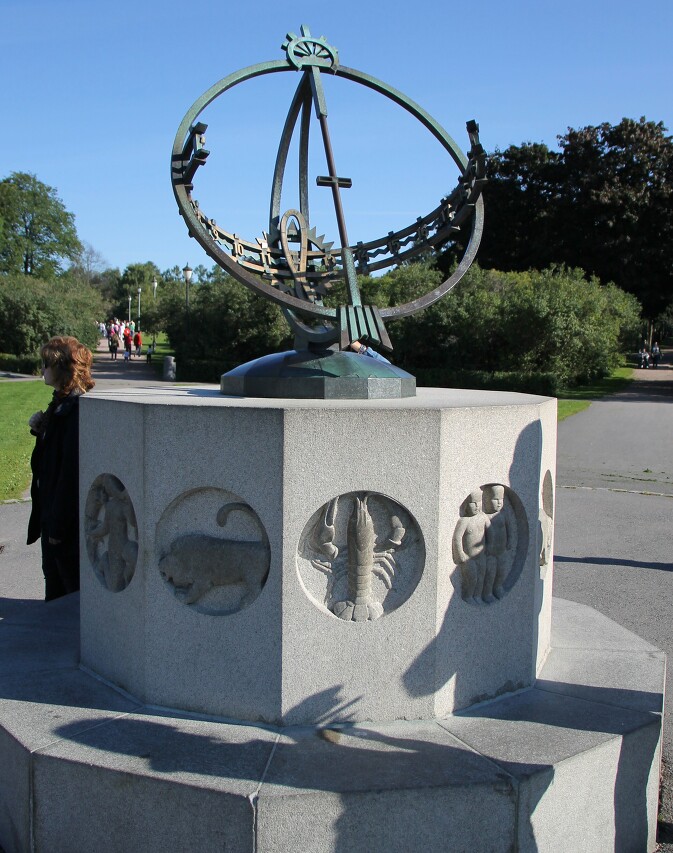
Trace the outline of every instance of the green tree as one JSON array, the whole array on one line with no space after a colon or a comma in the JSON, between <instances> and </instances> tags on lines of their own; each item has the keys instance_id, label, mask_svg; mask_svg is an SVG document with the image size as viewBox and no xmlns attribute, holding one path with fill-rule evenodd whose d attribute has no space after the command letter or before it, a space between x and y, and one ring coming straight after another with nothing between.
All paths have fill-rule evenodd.
<instances>
[{"instance_id":1,"label":"green tree","mask_svg":"<svg viewBox=\"0 0 673 853\"><path fill-rule=\"evenodd\" d=\"M0 182L0 217L4 223L0 237L0 272L30 275L50 280L63 270L65 260L75 261L82 250L75 228L74 215L66 210L55 189L39 181L34 174L15 172Z\"/></svg>"},{"instance_id":2,"label":"green tree","mask_svg":"<svg viewBox=\"0 0 673 853\"><path fill-rule=\"evenodd\" d=\"M489 183L485 191L486 223L479 259L482 266L508 270L541 269L555 263L580 268L606 283L611 281L639 298L648 317L654 318L673 297L673 141L661 122L625 119L615 126L606 123L569 131L559 138L560 152L551 152L543 145L529 143L492 154L488 169Z\"/></svg>"},{"instance_id":3,"label":"green tree","mask_svg":"<svg viewBox=\"0 0 673 853\"><path fill-rule=\"evenodd\" d=\"M223 370L274 351L291 348L292 336L278 306L253 293L215 265L210 271L199 270L204 279L193 281L190 290L190 309L188 318L185 309L184 286L171 288L170 281L164 298L166 331L179 362L217 362Z\"/></svg>"},{"instance_id":4,"label":"green tree","mask_svg":"<svg viewBox=\"0 0 673 853\"><path fill-rule=\"evenodd\" d=\"M149 308L153 297L153 282L156 278L159 283L160 275L158 267L150 261L142 263L129 264L115 283L110 309L111 314L122 319L138 320L138 288L141 288L141 326L144 306Z\"/></svg>"},{"instance_id":5,"label":"green tree","mask_svg":"<svg viewBox=\"0 0 673 853\"><path fill-rule=\"evenodd\" d=\"M17 356L36 356L42 344L55 335L72 335L91 348L97 344L99 334L96 322L101 316L102 308L99 294L93 288L73 283L66 278L62 278L47 282L32 276L13 274L0 277L0 314L5 320L0 326L0 352L7 353Z\"/></svg>"},{"instance_id":6,"label":"green tree","mask_svg":"<svg viewBox=\"0 0 673 853\"><path fill-rule=\"evenodd\" d=\"M559 154L552 151L544 144L528 142L519 146L511 146L503 152L497 150L487 159L487 172L488 182L484 191L486 210L485 228L479 255L480 265L505 270L540 269L559 259L559 233L557 229L557 208L559 196Z\"/></svg>"},{"instance_id":7,"label":"green tree","mask_svg":"<svg viewBox=\"0 0 673 853\"><path fill-rule=\"evenodd\" d=\"M395 346L394 361L412 372L420 368L445 368L454 370L515 371L526 373L553 373L561 384L570 384L606 374L638 329L640 307L636 299L613 285L601 285L597 278L586 276L582 270L552 267L542 271L504 272L485 270L474 264L452 293L421 313L389 325Z\"/></svg>"}]
</instances>

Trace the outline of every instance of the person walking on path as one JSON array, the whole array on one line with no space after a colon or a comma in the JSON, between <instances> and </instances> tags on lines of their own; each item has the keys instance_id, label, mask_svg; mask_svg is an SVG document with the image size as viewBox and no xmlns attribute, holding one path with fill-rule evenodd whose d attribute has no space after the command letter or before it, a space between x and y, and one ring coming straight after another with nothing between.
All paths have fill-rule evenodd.
<instances>
[{"instance_id":1,"label":"person walking on path","mask_svg":"<svg viewBox=\"0 0 673 853\"><path fill-rule=\"evenodd\" d=\"M129 358L131 353L133 342L133 333L127 325L124 330L123 335L123 339L125 351L129 352ZM126 354L124 357L127 358Z\"/></svg>"},{"instance_id":2,"label":"person walking on path","mask_svg":"<svg viewBox=\"0 0 673 853\"><path fill-rule=\"evenodd\" d=\"M117 360L117 354L120 344L119 336L116 331L112 331L111 335L109 339L109 349L111 356L111 360Z\"/></svg>"},{"instance_id":3,"label":"person walking on path","mask_svg":"<svg viewBox=\"0 0 673 853\"><path fill-rule=\"evenodd\" d=\"M661 351L657 341L655 341L652 347L651 352L651 357L653 366L656 370L660 361L661 355Z\"/></svg>"},{"instance_id":4,"label":"person walking on path","mask_svg":"<svg viewBox=\"0 0 673 853\"><path fill-rule=\"evenodd\" d=\"M79 397L95 386L90 371L93 359L91 352L74 337L53 337L41 349L42 371L45 384L54 388L53 397L46 411L35 412L29 420L29 427L36 440L31 458L32 480L31 489L32 509L28 525L27 545L41 539L42 569L45 580L45 601L55 599L79 589Z\"/></svg>"},{"instance_id":5,"label":"person walking on path","mask_svg":"<svg viewBox=\"0 0 673 853\"><path fill-rule=\"evenodd\" d=\"M135 356L140 358L142 346L142 338L140 330L137 330L134 335L133 341L135 348Z\"/></svg>"}]
</instances>

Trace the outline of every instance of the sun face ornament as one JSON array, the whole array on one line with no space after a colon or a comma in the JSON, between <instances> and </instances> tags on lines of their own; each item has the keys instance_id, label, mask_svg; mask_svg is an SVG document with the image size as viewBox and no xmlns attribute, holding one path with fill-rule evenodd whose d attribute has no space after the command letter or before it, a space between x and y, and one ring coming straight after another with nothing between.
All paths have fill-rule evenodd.
<instances>
[{"instance_id":1,"label":"sun face ornament","mask_svg":"<svg viewBox=\"0 0 673 853\"><path fill-rule=\"evenodd\" d=\"M445 295L458 283L476 256L483 228L482 188L485 183L485 156L476 121L466 123L471 148L466 157L438 122L410 98L371 75L340 65L338 51L322 37L314 38L305 24L298 35L289 33L282 46L286 58L254 65L228 75L205 92L190 108L178 128L172 152L171 179L176 200L189 232L220 267L258 294L279 304L295 335L295 351L267 355L223 375L220 386L223 394L271 397L328 398L406 397L415 395L415 377L390 364L358 355L348 348L356 341L364 341L389 353L393 347L384 323L419 312ZM350 240L341 191L352 187L351 179L339 176L330 136L323 73L364 86L394 102L422 124L449 155L461 173L455 190L441 198L434 209L408 226L368 242ZM268 226L255 239L245 239L217 224L200 206L194 195L194 179L210 157L205 140L207 125L197 119L214 100L236 86L259 76L284 72L300 75L281 135L272 178ZM357 278L392 267L443 248L469 227L462 258L453 273L438 287L411 302L384 308L363 304ZM315 175L315 186L331 191L339 239L329 241L311 221L309 210L309 137L313 120L317 121L325 156L326 174ZM281 210L283 183L290 146L299 124L299 207ZM323 301L333 283L340 278L346 283L347 303L334 308Z\"/></svg>"}]
</instances>

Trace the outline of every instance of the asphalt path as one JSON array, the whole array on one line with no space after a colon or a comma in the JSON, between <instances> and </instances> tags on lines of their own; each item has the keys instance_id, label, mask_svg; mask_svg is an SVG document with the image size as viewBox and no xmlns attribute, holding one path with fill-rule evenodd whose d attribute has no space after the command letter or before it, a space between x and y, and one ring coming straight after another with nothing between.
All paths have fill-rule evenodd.
<instances>
[{"instance_id":1,"label":"asphalt path","mask_svg":"<svg viewBox=\"0 0 673 853\"><path fill-rule=\"evenodd\" d=\"M560 423L558 433L557 480L555 523L554 595L587 604L659 647L673 660L673 626L671 622L671 602L673 595L673 551L671 534L673 523L673 368L669 352L660 368L634 371L634 381L621 393L592 403L588 409ZM673 766L673 733L670 722L673 718L673 674L669 666L666 687L664 738L664 768L660 815L660 852L673 853L673 786L670 773Z\"/></svg>"},{"instance_id":2,"label":"asphalt path","mask_svg":"<svg viewBox=\"0 0 673 853\"><path fill-rule=\"evenodd\" d=\"M588 409L559 424L555 520L555 554L554 595L590 605L673 656L673 630L670 604L673 592L673 548L670 543L673 518L673 369L670 352L658 369L636 370L632 384L621 393L592 403ZM39 546L25 546L25 532L30 506L28 502L0 504L0 596L23 601L42 598ZM150 385L162 384L144 358L112 361L103 341L96 354L93 373L99 389L135 384ZM673 787L670 770L673 765L673 733L669 725L664 726L664 771L660 817L660 853L673 853ZM665 721L673 720L673 676L669 667L665 708Z\"/></svg>"}]
</instances>

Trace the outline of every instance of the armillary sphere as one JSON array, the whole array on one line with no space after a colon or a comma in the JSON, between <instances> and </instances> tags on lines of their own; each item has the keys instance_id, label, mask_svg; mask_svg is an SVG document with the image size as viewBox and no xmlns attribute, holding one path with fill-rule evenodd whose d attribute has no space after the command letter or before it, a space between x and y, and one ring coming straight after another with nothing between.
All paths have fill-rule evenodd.
<instances>
[{"instance_id":1,"label":"armillary sphere","mask_svg":"<svg viewBox=\"0 0 673 853\"><path fill-rule=\"evenodd\" d=\"M338 51L322 37L315 39L304 25L299 36L290 32L282 46L286 58L254 65L229 75L207 90L188 111L177 130L172 155L172 183L177 203L191 235L198 241L211 258L245 286L281 305L297 337L306 344L325 347L336 344L342 350L363 337L385 350L393 349L384 325L385 320L405 317L428 306L444 296L464 275L476 255L483 228L482 188L485 181L485 156L475 120L467 123L470 147L467 158L437 121L404 94L363 72L339 65ZM404 228L368 242L353 242L349 239L341 192L352 184L349 178L339 177L330 140L327 105L322 80L324 72L361 84L393 101L422 123L452 158L460 172L458 186L431 211ZM279 72L298 72L300 77L281 136L273 176L268 229L252 240L244 239L216 224L193 197L195 175L208 159L204 138L207 125L197 120L202 111L218 97L238 85L259 76ZM362 303L356 276L387 268L447 244L469 222L470 234L462 259L452 275L434 290L408 303L382 309ZM316 113L326 157L326 175L317 176L316 185L331 189L339 235L339 246L320 237L309 216L309 133L311 125L311 107ZM288 153L297 122L299 126L299 209L280 211L281 193ZM345 279L349 303L334 309L323 304L323 298L334 279Z\"/></svg>"}]
</instances>

